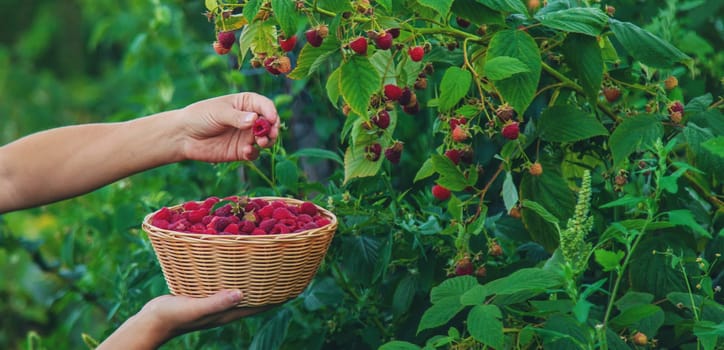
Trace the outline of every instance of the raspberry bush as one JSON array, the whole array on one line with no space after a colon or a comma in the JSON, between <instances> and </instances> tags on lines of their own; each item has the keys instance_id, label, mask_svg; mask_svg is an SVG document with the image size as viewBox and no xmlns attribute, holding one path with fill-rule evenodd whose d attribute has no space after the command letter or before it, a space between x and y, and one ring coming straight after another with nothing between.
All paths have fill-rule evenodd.
<instances>
[{"instance_id":1,"label":"raspberry bush","mask_svg":"<svg viewBox=\"0 0 724 350\"><path fill-rule=\"evenodd\" d=\"M118 120L186 104L202 97L249 89L275 98L282 120L281 140L254 162L212 165L187 162L136 175L78 199L27 212L4 215L0 221L1 254L7 257L1 283L3 320L0 346L4 348L78 348L104 337L150 299L168 291L152 250L138 226L146 214L159 211L159 224L218 234L284 234L317 223L311 202L331 210L340 218L338 232L315 278L302 295L269 312L214 329L178 337L166 346L175 349L487 349L636 349L651 348L716 349L722 342L721 263L724 196L721 176L724 127L721 77L724 58L715 1L619 2L456 0L267 0L171 2L141 0L122 6L108 0L80 4L86 25L94 30L87 46L116 58L99 57L92 78L83 80L84 91L111 91L98 107L71 93L79 85L64 85L37 71L45 61L25 66L12 60L34 55L33 45L19 45L8 55L0 48L0 61L16 62L6 81L32 81L50 93L42 94L22 84L4 90L11 101L21 101L32 95L33 106L21 107L0 101L0 109L23 117L5 127L4 133L84 120L76 117L122 111L108 118ZM304 209L260 205L252 221L241 198L228 195L290 196L310 202ZM264 136L271 127L259 121L252 132ZM72 101L72 109L51 103L56 99ZM184 202L176 212L161 209ZM51 23L46 13L35 24Z\"/></svg>"}]
</instances>

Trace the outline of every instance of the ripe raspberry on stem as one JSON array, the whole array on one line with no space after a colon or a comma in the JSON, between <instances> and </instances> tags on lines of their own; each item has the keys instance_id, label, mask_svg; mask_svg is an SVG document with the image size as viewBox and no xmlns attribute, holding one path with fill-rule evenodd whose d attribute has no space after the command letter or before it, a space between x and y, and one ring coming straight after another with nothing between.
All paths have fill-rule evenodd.
<instances>
[{"instance_id":1,"label":"ripe raspberry on stem","mask_svg":"<svg viewBox=\"0 0 724 350\"><path fill-rule=\"evenodd\" d=\"M440 185L437 184L432 187L431 191L434 197L440 201L444 201L450 198L451 194L451 191L444 187Z\"/></svg>"},{"instance_id":2,"label":"ripe raspberry on stem","mask_svg":"<svg viewBox=\"0 0 724 350\"><path fill-rule=\"evenodd\" d=\"M233 45L235 43L236 39L234 32L230 31L225 31L227 32L219 32L217 36L217 40L223 48L230 49Z\"/></svg>"},{"instance_id":3,"label":"ripe raspberry on stem","mask_svg":"<svg viewBox=\"0 0 724 350\"><path fill-rule=\"evenodd\" d=\"M218 41L214 41L212 45L213 48L217 54L222 55L228 54L230 51L230 49L228 48L223 47Z\"/></svg>"},{"instance_id":4,"label":"ripe raspberry on stem","mask_svg":"<svg viewBox=\"0 0 724 350\"><path fill-rule=\"evenodd\" d=\"M408 52L409 56L412 60L413 61L418 62L422 60L424 56L425 52L424 48L421 46L417 46L409 48Z\"/></svg>"},{"instance_id":5,"label":"ripe raspberry on stem","mask_svg":"<svg viewBox=\"0 0 724 350\"><path fill-rule=\"evenodd\" d=\"M453 129L452 134L452 139L456 142L460 143L466 141L470 136L469 132L465 126L458 125Z\"/></svg>"},{"instance_id":6,"label":"ripe raspberry on stem","mask_svg":"<svg viewBox=\"0 0 724 350\"><path fill-rule=\"evenodd\" d=\"M519 127L519 123L517 122L510 122L503 127L502 132L502 136L510 140L514 140L518 138L520 132Z\"/></svg>"},{"instance_id":7,"label":"ripe raspberry on stem","mask_svg":"<svg viewBox=\"0 0 724 350\"><path fill-rule=\"evenodd\" d=\"M374 143L365 147L365 158L371 161L377 161L380 157L382 150L381 145L378 143Z\"/></svg>"},{"instance_id":8,"label":"ripe raspberry on stem","mask_svg":"<svg viewBox=\"0 0 724 350\"><path fill-rule=\"evenodd\" d=\"M386 31L385 30L382 34L378 34L376 38L374 40L375 44L378 49L385 50L389 49L392 47L393 39L392 34Z\"/></svg>"},{"instance_id":9,"label":"ripe raspberry on stem","mask_svg":"<svg viewBox=\"0 0 724 350\"><path fill-rule=\"evenodd\" d=\"M404 144L400 141L395 141L392 146L386 149L384 153L385 157L392 163L394 164L398 164L401 158L402 150L403 152Z\"/></svg>"},{"instance_id":10,"label":"ripe raspberry on stem","mask_svg":"<svg viewBox=\"0 0 724 350\"><path fill-rule=\"evenodd\" d=\"M389 127L390 121L390 117L389 112L385 111L387 110L383 110L379 112L370 120L381 129L386 129Z\"/></svg>"},{"instance_id":11,"label":"ripe raspberry on stem","mask_svg":"<svg viewBox=\"0 0 724 350\"><path fill-rule=\"evenodd\" d=\"M282 50L286 52L289 52L293 50L296 44L297 40L297 37L298 36L294 35L289 38L284 39L286 38L280 37L279 40L279 44Z\"/></svg>"},{"instance_id":12,"label":"ripe raspberry on stem","mask_svg":"<svg viewBox=\"0 0 724 350\"><path fill-rule=\"evenodd\" d=\"M253 127L253 132L255 136L260 137L267 136L271 130L271 124L267 119L262 117L258 117L255 121Z\"/></svg>"},{"instance_id":13,"label":"ripe raspberry on stem","mask_svg":"<svg viewBox=\"0 0 724 350\"><path fill-rule=\"evenodd\" d=\"M367 50L368 46L367 39L361 36L353 40L349 43L349 47L356 53L363 56L367 54Z\"/></svg>"},{"instance_id":14,"label":"ripe raspberry on stem","mask_svg":"<svg viewBox=\"0 0 724 350\"><path fill-rule=\"evenodd\" d=\"M391 101L395 101L399 100L402 95L403 91L401 88L396 85L392 84L388 84L384 86L384 94L387 99Z\"/></svg>"}]
</instances>

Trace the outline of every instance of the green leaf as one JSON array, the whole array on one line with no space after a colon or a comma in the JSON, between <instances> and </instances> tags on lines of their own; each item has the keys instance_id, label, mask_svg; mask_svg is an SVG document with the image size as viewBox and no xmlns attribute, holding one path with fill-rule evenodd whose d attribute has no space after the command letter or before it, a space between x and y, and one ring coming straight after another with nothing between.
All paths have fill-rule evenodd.
<instances>
[{"instance_id":1,"label":"green leaf","mask_svg":"<svg viewBox=\"0 0 724 350\"><path fill-rule=\"evenodd\" d=\"M603 209L615 207L620 206L633 206L637 205L646 199L643 197L634 196L630 194L627 194L622 197L613 201L604 204L599 206L599 209Z\"/></svg>"},{"instance_id":2,"label":"green leaf","mask_svg":"<svg viewBox=\"0 0 724 350\"><path fill-rule=\"evenodd\" d=\"M605 13L598 8L588 7L574 7L552 12L548 12L542 15L534 16L545 26L567 32L578 33L588 35L594 37L599 35L604 28L609 18Z\"/></svg>"},{"instance_id":3,"label":"green leaf","mask_svg":"<svg viewBox=\"0 0 724 350\"><path fill-rule=\"evenodd\" d=\"M438 14L444 18L447 17L453 2L453 0L416 0L421 5L430 8L437 12Z\"/></svg>"},{"instance_id":4,"label":"green leaf","mask_svg":"<svg viewBox=\"0 0 724 350\"><path fill-rule=\"evenodd\" d=\"M348 11L353 11L354 9L351 2L348 0L320 0L318 4L319 7L332 12L341 13Z\"/></svg>"},{"instance_id":5,"label":"green leaf","mask_svg":"<svg viewBox=\"0 0 724 350\"><path fill-rule=\"evenodd\" d=\"M650 304L642 304L640 305L633 306L623 311L617 316L610 320L611 324L620 327L625 327L635 323L645 318L662 311L660 307Z\"/></svg>"},{"instance_id":6,"label":"green leaf","mask_svg":"<svg viewBox=\"0 0 724 350\"><path fill-rule=\"evenodd\" d=\"M632 23L619 21L614 19L609 19L609 25L616 38L626 50L629 53L636 59L649 66L660 68L670 68L674 67L676 63L681 63L691 68L694 60L670 44L656 36Z\"/></svg>"},{"instance_id":7,"label":"green leaf","mask_svg":"<svg viewBox=\"0 0 724 350\"><path fill-rule=\"evenodd\" d=\"M273 52L274 47L269 43L276 42L277 33L276 28L271 22L254 22L245 26L239 36L240 60L243 62L248 51L250 50L254 52Z\"/></svg>"},{"instance_id":8,"label":"green leaf","mask_svg":"<svg viewBox=\"0 0 724 350\"><path fill-rule=\"evenodd\" d=\"M554 315L547 320L543 329L539 329L533 328L533 330L540 334L544 341L543 346L545 349L568 350L577 350L587 348L584 344L587 344L587 340L589 336L593 331L587 324L581 324L574 318L568 315Z\"/></svg>"},{"instance_id":9,"label":"green leaf","mask_svg":"<svg viewBox=\"0 0 724 350\"><path fill-rule=\"evenodd\" d=\"M465 306L481 304L485 302L485 298L490 295L487 288L481 285L476 285L471 288L460 296L460 300L461 304L465 305Z\"/></svg>"},{"instance_id":10,"label":"green leaf","mask_svg":"<svg viewBox=\"0 0 724 350\"><path fill-rule=\"evenodd\" d=\"M526 16L528 12L524 3L520 0L477 0L477 2L482 4L494 10L507 13L526 14Z\"/></svg>"},{"instance_id":11,"label":"green leaf","mask_svg":"<svg viewBox=\"0 0 724 350\"><path fill-rule=\"evenodd\" d=\"M423 179L427 178L431 176L435 173L435 170L433 166L432 159L428 158L422 165L421 167L416 174L414 179L413 182L417 182Z\"/></svg>"},{"instance_id":12,"label":"green leaf","mask_svg":"<svg viewBox=\"0 0 724 350\"><path fill-rule=\"evenodd\" d=\"M445 72L440 84L439 109L442 111L449 111L466 95L470 87L472 80L472 74L466 70L456 67L450 67Z\"/></svg>"},{"instance_id":13,"label":"green leaf","mask_svg":"<svg viewBox=\"0 0 724 350\"><path fill-rule=\"evenodd\" d=\"M295 163L289 160L285 159L276 163L275 167L276 179L278 183L286 188L293 193L296 193L298 190L298 182L299 174L298 169Z\"/></svg>"},{"instance_id":14,"label":"green leaf","mask_svg":"<svg viewBox=\"0 0 724 350\"><path fill-rule=\"evenodd\" d=\"M507 56L498 56L486 61L484 68L485 75L490 79L495 81L498 80L502 80L510 77L516 74L530 72L530 70L526 64L516 58Z\"/></svg>"},{"instance_id":15,"label":"green leaf","mask_svg":"<svg viewBox=\"0 0 724 350\"><path fill-rule=\"evenodd\" d=\"M345 166L345 175L344 184L348 183L351 179L361 177L367 177L376 175L381 167L383 157L375 161L368 160L365 156L365 144L359 143L354 146L349 146L345 152L344 162Z\"/></svg>"},{"instance_id":16,"label":"green leaf","mask_svg":"<svg viewBox=\"0 0 724 350\"><path fill-rule=\"evenodd\" d=\"M521 205L525 208L533 210L537 214L546 221L558 227L560 220L552 214L549 211L539 204L533 201L529 200L523 200Z\"/></svg>"},{"instance_id":17,"label":"green leaf","mask_svg":"<svg viewBox=\"0 0 724 350\"><path fill-rule=\"evenodd\" d=\"M431 158L433 169L442 176L435 182L452 191L461 191L468 187L468 182L464 175L452 162L449 158L439 155L433 155Z\"/></svg>"},{"instance_id":18,"label":"green leaf","mask_svg":"<svg viewBox=\"0 0 724 350\"><path fill-rule=\"evenodd\" d=\"M485 345L498 349L504 348L504 339L502 317L500 309L494 305L476 305L469 312L467 320L467 327L472 337Z\"/></svg>"},{"instance_id":19,"label":"green leaf","mask_svg":"<svg viewBox=\"0 0 724 350\"><path fill-rule=\"evenodd\" d=\"M461 222L463 213L463 205L461 201L456 196L452 196L448 202L447 206L448 212L452 219Z\"/></svg>"},{"instance_id":20,"label":"green leaf","mask_svg":"<svg viewBox=\"0 0 724 350\"><path fill-rule=\"evenodd\" d=\"M596 262L603 267L603 271L607 272L615 270L620 266L620 263L624 256L625 255L623 251L618 251L614 252L601 249L596 249L594 252Z\"/></svg>"},{"instance_id":21,"label":"green leaf","mask_svg":"<svg viewBox=\"0 0 724 350\"><path fill-rule=\"evenodd\" d=\"M377 0L376 3L381 6L387 11L392 11L392 0Z\"/></svg>"},{"instance_id":22,"label":"green leaf","mask_svg":"<svg viewBox=\"0 0 724 350\"><path fill-rule=\"evenodd\" d=\"M332 57L332 56L340 51L340 44L336 39L329 37L324 40L321 46L317 47L309 45L304 45L300 51L294 70L287 75L290 79L302 79L316 72L320 65Z\"/></svg>"},{"instance_id":23,"label":"green leaf","mask_svg":"<svg viewBox=\"0 0 724 350\"><path fill-rule=\"evenodd\" d=\"M292 320L292 313L289 309L281 308L281 311L278 312L255 333L248 350L261 350L278 349L286 337L289 326Z\"/></svg>"},{"instance_id":24,"label":"green leaf","mask_svg":"<svg viewBox=\"0 0 724 350\"><path fill-rule=\"evenodd\" d=\"M262 0L248 0L244 6L243 9L243 15L249 23L252 23L255 17L258 13L261 8L262 4Z\"/></svg>"},{"instance_id":25,"label":"green leaf","mask_svg":"<svg viewBox=\"0 0 724 350\"><path fill-rule=\"evenodd\" d=\"M206 9L210 12L213 12L218 6L217 0L205 0L205 5Z\"/></svg>"},{"instance_id":26,"label":"green leaf","mask_svg":"<svg viewBox=\"0 0 724 350\"><path fill-rule=\"evenodd\" d=\"M506 172L505 180L504 180L501 192L503 199L504 205L506 209L506 212L510 212L510 210L518 204L519 198L516 186L513 180L511 172Z\"/></svg>"},{"instance_id":27,"label":"green leaf","mask_svg":"<svg viewBox=\"0 0 724 350\"><path fill-rule=\"evenodd\" d=\"M312 311L318 310L324 307L337 305L344 299L344 291L340 288L332 277L326 277L320 280L315 280L303 294L304 306L307 310Z\"/></svg>"},{"instance_id":28,"label":"green leaf","mask_svg":"<svg viewBox=\"0 0 724 350\"><path fill-rule=\"evenodd\" d=\"M324 159L331 160L343 166L342 158L335 152L330 151L325 149L313 148L304 148L296 151L289 156L291 158L296 158L303 157Z\"/></svg>"},{"instance_id":29,"label":"green leaf","mask_svg":"<svg viewBox=\"0 0 724 350\"><path fill-rule=\"evenodd\" d=\"M378 350L419 350L422 349L418 346L414 344L405 341L401 341L395 340L396 341L391 341L380 346Z\"/></svg>"},{"instance_id":30,"label":"green leaf","mask_svg":"<svg viewBox=\"0 0 724 350\"><path fill-rule=\"evenodd\" d=\"M719 136L717 137L706 141L701 144L703 147L719 157L724 158L724 136Z\"/></svg>"},{"instance_id":31,"label":"green leaf","mask_svg":"<svg viewBox=\"0 0 724 350\"><path fill-rule=\"evenodd\" d=\"M591 138L595 136L604 135L608 135L608 131L594 115L582 111L571 105L555 105L544 110L539 120L536 124L539 130L542 139L547 141L567 143L568 142L574 142Z\"/></svg>"},{"instance_id":32,"label":"green leaf","mask_svg":"<svg viewBox=\"0 0 724 350\"><path fill-rule=\"evenodd\" d=\"M445 299L453 297L454 298L458 298L473 287L478 285L477 281L474 277L465 275L467 276L460 276L447 279L437 286L432 288L430 295L431 303L435 304Z\"/></svg>"},{"instance_id":33,"label":"green leaf","mask_svg":"<svg viewBox=\"0 0 724 350\"><path fill-rule=\"evenodd\" d=\"M702 237L712 239L712 235L699 224L696 220L693 213L687 209L680 209L678 210L672 210L667 212L668 216L668 221L673 224L679 226L684 226L689 228L696 234L698 239Z\"/></svg>"},{"instance_id":34,"label":"green leaf","mask_svg":"<svg viewBox=\"0 0 724 350\"><path fill-rule=\"evenodd\" d=\"M282 31L286 37L290 37L295 34L297 27L297 21L298 15L294 1L284 0L271 0L272 9L275 17Z\"/></svg>"},{"instance_id":35,"label":"green leaf","mask_svg":"<svg viewBox=\"0 0 724 350\"><path fill-rule=\"evenodd\" d=\"M675 291L686 290L686 284L682 276L682 272L678 267L675 269L670 266L670 258L661 254L652 254L651 251L665 251L669 249L681 256L694 256L695 253L678 232L668 232L661 234L644 236L636 250L642 253L633 255L629 265L629 276L637 276L631 279L631 290L644 291L652 294L657 298L663 297L667 294Z\"/></svg>"},{"instance_id":36,"label":"green leaf","mask_svg":"<svg viewBox=\"0 0 724 350\"><path fill-rule=\"evenodd\" d=\"M342 243L342 256L344 256L344 264L345 272L359 280L364 280L371 279L373 274L375 265L380 257L380 253L382 245L378 238L362 235L345 237Z\"/></svg>"},{"instance_id":37,"label":"green leaf","mask_svg":"<svg viewBox=\"0 0 724 350\"><path fill-rule=\"evenodd\" d=\"M504 18L502 14L480 3L468 0L455 0L451 9L455 14L457 16L465 19L476 25L489 24L487 25L497 24L504 25L505 23Z\"/></svg>"},{"instance_id":38,"label":"green leaf","mask_svg":"<svg viewBox=\"0 0 724 350\"><path fill-rule=\"evenodd\" d=\"M646 304L651 304L654 298L653 294L633 291L629 291L620 298L615 302L615 304L619 310L623 311L637 305Z\"/></svg>"},{"instance_id":39,"label":"green leaf","mask_svg":"<svg viewBox=\"0 0 724 350\"><path fill-rule=\"evenodd\" d=\"M612 133L609 138L609 143L614 161L614 166L620 166L627 158L633 152L652 146L655 141L663 137L663 127L656 117L652 115L639 115L625 119Z\"/></svg>"},{"instance_id":40,"label":"green leaf","mask_svg":"<svg viewBox=\"0 0 724 350\"><path fill-rule=\"evenodd\" d=\"M325 87L327 94L327 96L332 104L336 106L339 100L340 96L340 81L341 69L337 68L329 75L326 83Z\"/></svg>"},{"instance_id":41,"label":"green leaf","mask_svg":"<svg viewBox=\"0 0 724 350\"><path fill-rule=\"evenodd\" d=\"M506 101L521 115L525 111L532 101L535 95L540 77L541 69L541 62L540 55L537 44L527 32L518 30L501 30L494 35L490 42L486 59L486 63L496 58L502 56L515 58L522 62L529 68L529 72L515 74L514 76L495 82L495 86Z\"/></svg>"},{"instance_id":42,"label":"green leaf","mask_svg":"<svg viewBox=\"0 0 724 350\"><path fill-rule=\"evenodd\" d=\"M500 295L531 291L536 292L542 292L548 289L562 285L561 277L557 274L540 268L522 268L505 277L500 278L483 285L489 295L496 294Z\"/></svg>"},{"instance_id":43,"label":"green leaf","mask_svg":"<svg viewBox=\"0 0 724 350\"><path fill-rule=\"evenodd\" d=\"M372 65L367 57L356 55L341 66L340 82L341 94L343 98L354 112L362 116L366 116L370 99L373 94L381 87L381 78L377 71Z\"/></svg>"},{"instance_id":44,"label":"green leaf","mask_svg":"<svg viewBox=\"0 0 724 350\"><path fill-rule=\"evenodd\" d=\"M426 329L433 328L445 324L463 309L465 307L460 302L459 296L454 296L452 297L447 297L434 304L428 309L424 313L421 319L417 330L417 334Z\"/></svg>"},{"instance_id":45,"label":"green leaf","mask_svg":"<svg viewBox=\"0 0 724 350\"><path fill-rule=\"evenodd\" d=\"M394 292L392 302L392 310L395 315L403 315L409 310L416 292L418 283L416 275L408 274L400 280Z\"/></svg>"},{"instance_id":46,"label":"green leaf","mask_svg":"<svg viewBox=\"0 0 724 350\"><path fill-rule=\"evenodd\" d=\"M560 169L550 161L544 159L543 163L544 172L539 176L532 176L528 174L524 174L519 187L521 199L534 201L546 209L561 222L566 222L573 214L576 198L573 192L568 187L566 180L561 176ZM522 214L522 220L532 239L542 245L547 251L552 252L558 245L559 233L555 226L537 214L533 215L532 209L523 207Z\"/></svg>"},{"instance_id":47,"label":"green leaf","mask_svg":"<svg viewBox=\"0 0 724 350\"><path fill-rule=\"evenodd\" d=\"M573 77L576 78L583 89L589 100L595 100L602 83L604 66L602 50L598 43L597 39L594 37L574 33L567 36L562 48L565 62L571 68Z\"/></svg>"}]
</instances>

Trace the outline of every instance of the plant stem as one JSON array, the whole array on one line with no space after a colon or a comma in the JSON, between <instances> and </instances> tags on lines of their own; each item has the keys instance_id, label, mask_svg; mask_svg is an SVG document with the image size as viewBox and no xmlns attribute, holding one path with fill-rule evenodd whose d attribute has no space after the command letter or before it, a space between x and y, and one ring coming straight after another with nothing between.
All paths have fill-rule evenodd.
<instances>
[{"instance_id":1,"label":"plant stem","mask_svg":"<svg viewBox=\"0 0 724 350\"><path fill-rule=\"evenodd\" d=\"M557 79L563 83L565 87L568 87L572 89L581 94L585 93L582 87L567 77L550 66L544 62L541 62L543 69ZM608 116L613 120L619 123L621 120L609 107L601 102L596 103L597 108L604 112Z\"/></svg>"}]
</instances>

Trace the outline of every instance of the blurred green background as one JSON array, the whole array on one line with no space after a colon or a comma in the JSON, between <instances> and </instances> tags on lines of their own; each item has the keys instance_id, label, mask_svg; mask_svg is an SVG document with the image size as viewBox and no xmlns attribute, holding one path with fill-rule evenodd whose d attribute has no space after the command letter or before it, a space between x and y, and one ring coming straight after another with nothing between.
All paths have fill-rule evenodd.
<instances>
[{"instance_id":1,"label":"blurred green background","mask_svg":"<svg viewBox=\"0 0 724 350\"><path fill-rule=\"evenodd\" d=\"M341 115L328 103L319 80L292 81L243 66L237 70L232 57L215 55L210 44L214 39L213 26L207 22L202 1L133 0L0 1L0 145L37 131L75 123L120 121L186 105L198 100L239 91L255 91L275 99L286 126L283 143L287 150L313 146L338 152ZM160 206L216 194L235 193L241 190L262 191L252 182L241 182L238 176L211 165L189 162L167 166L131 177L78 198L35 209L6 214L0 220L0 348L83 349L82 333L100 340L154 296L167 292L148 241L138 228L143 215ZM724 2L715 0L687 1L622 0L610 2L617 8L616 17L638 23L696 58L698 71L695 79L682 70L678 75L687 98L708 92L721 97L724 72ZM339 169L329 162L301 165L310 183L339 180ZM215 331L231 347L245 335L253 334L261 323L252 321ZM426 124L405 118L399 132L408 135L406 149L423 148L427 141L418 130ZM179 339L168 348L203 346L207 338L200 332Z\"/></svg>"}]
</instances>

